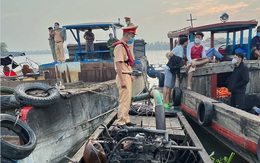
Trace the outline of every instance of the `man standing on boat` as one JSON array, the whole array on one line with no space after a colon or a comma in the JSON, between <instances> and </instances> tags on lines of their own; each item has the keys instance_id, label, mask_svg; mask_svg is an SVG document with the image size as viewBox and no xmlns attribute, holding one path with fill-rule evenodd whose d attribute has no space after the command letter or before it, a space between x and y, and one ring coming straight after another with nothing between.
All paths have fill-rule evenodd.
<instances>
[{"instance_id":1,"label":"man standing on boat","mask_svg":"<svg viewBox=\"0 0 260 163\"><path fill-rule=\"evenodd\" d=\"M132 73L132 67L134 66L134 62L131 53L127 44L128 43L135 39L134 38L136 33L136 30L138 26L130 26L132 27L127 27L123 28L123 35L122 39L114 44L115 45L114 54L114 59L115 69L117 73L116 78L116 82L119 92L119 96L118 98L119 102L117 119L117 123L121 128L125 128L127 126L134 126L135 124L131 122L130 121L130 117L128 113L130 109L131 100L132 94L132 82L135 78L131 75Z\"/></svg>"},{"instance_id":2,"label":"man standing on boat","mask_svg":"<svg viewBox=\"0 0 260 163\"><path fill-rule=\"evenodd\" d=\"M193 73L195 70L196 66L201 66L213 61L211 60L214 55L218 60L221 60L223 56L214 48L210 48L206 53L205 46L202 41L204 34L201 32L196 32L194 36L195 37L194 42L190 42L187 47L187 54L188 64L187 64L189 69L188 70L187 85L187 89L191 89L191 82L193 74Z\"/></svg>"},{"instance_id":3,"label":"man standing on boat","mask_svg":"<svg viewBox=\"0 0 260 163\"><path fill-rule=\"evenodd\" d=\"M93 29L89 28L88 29L85 33L83 37L84 37L85 41L86 39L85 51L89 52L93 52L94 50L94 43L95 37L93 33L92 34L92 30ZM94 58L94 56L92 53L91 58Z\"/></svg>"},{"instance_id":4,"label":"man standing on boat","mask_svg":"<svg viewBox=\"0 0 260 163\"><path fill-rule=\"evenodd\" d=\"M59 23L57 22L55 22L54 27L54 36L55 46L55 50L57 57L57 62L65 62L65 58L63 46L64 40L65 40L64 35L61 28L59 28Z\"/></svg>"},{"instance_id":5,"label":"man standing on boat","mask_svg":"<svg viewBox=\"0 0 260 163\"><path fill-rule=\"evenodd\" d=\"M231 106L244 110L246 109L245 106L245 96L246 86L249 81L249 72L248 68L244 63L243 61L244 57L244 53L236 53L232 61L235 65L235 67L231 75L228 86L228 89L231 93Z\"/></svg>"},{"instance_id":6,"label":"man standing on boat","mask_svg":"<svg viewBox=\"0 0 260 163\"><path fill-rule=\"evenodd\" d=\"M257 33L255 37L251 40L251 54L250 59L252 60L256 60L256 59L260 60L260 26L258 26L257 29Z\"/></svg>"},{"instance_id":7,"label":"man standing on boat","mask_svg":"<svg viewBox=\"0 0 260 163\"><path fill-rule=\"evenodd\" d=\"M109 48L111 60L112 59L114 58L114 48L113 44L118 41L119 41L116 37L115 39L112 33L110 33L109 36L109 40L107 42L107 47Z\"/></svg>"},{"instance_id":8,"label":"man standing on boat","mask_svg":"<svg viewBox=\"0 0 260 163\"><path fill-rule=\"evenodd\" d=\"M172 51L167 53L166 56L169 61L165 67L165 71L164 69L165 75L163 92L163 96L164 108L167 109L173 105L171 102L171 92L173 87L179 87L179 81L178 83L180 76L180 69L182 65L182 62L184 54L184 49L186 49L188 42L188 38L186 37L179 37L178 39L179 45L176 46Z\"/></svg>"},{"instance_id":9,"label":"man standing on boat","mask_svg":"<svg viewBox=\"0 0 260 163\"><path fill-rule=\"evenodd\" d=\"M54 31L52 27L50 27L48 28L49 32L49 39L48 37L50 47L54 61L55 62L57 62L57 58L55 50L55 46L54 35Z\"/></svg>"}]
</instances>

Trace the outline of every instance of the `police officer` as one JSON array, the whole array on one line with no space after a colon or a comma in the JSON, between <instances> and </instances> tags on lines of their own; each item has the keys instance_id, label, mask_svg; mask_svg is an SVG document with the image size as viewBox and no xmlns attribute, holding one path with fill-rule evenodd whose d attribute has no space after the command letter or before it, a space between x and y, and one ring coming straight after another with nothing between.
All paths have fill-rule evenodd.
<instances>
[{"instance_id":1,"label":"police officer","mask_svg":"<svg viewBox=\"0 0 260 163\"><path fill-rule=\"evenodd\" d=\"M117 119L117 124L122 128L126 128L126 126L134 126L135 124L131 122L130 121L130 117L128 113L130 109L131 100L132 94L132 83L133 77L131 76L133 63L133 59L131 53L127 44L133 41L136 33L137 26L130 26L132 27L127 27L123 28L123 36L121 40L119 41L115 47L114 52L114 59L115 69L117 73L116 78L116 82L119 92L119 98L118 96L119 103Z\"/></svg>"}]
</instances>

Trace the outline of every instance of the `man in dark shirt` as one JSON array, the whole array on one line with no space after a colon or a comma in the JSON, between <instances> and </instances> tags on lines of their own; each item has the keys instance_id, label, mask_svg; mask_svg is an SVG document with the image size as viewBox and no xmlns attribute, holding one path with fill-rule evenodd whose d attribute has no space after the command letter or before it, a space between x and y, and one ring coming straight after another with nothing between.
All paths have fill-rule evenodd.
<instances>
[{"instance_id":1,"label":"man in dark shirt","mask_svg":"<svg viewBox=\"0 0 260 163\"><path fill-rule=\"evenodd\" d=\"M258 26L257 29L257 33L255 37L251 40L251 54L250 59L253 60L260 59L260 26Z\"/></svg>"},{"instance_id":2,"label":"man in dark shirt","mask_svg":"<svg viewBox=\"0 0 260 163\"><path fill-rule=\"evenodd\" d=\"M244 53L236 53L232 61L235 65L235 67L231 75L230 80L228 85L228 89L231 93L231 106L244 110L246 109L245 106L245 96L246 86L249 81L249 72L248 67L244 64L243 60L244 56Z\"/></svg>"}]
</instances>

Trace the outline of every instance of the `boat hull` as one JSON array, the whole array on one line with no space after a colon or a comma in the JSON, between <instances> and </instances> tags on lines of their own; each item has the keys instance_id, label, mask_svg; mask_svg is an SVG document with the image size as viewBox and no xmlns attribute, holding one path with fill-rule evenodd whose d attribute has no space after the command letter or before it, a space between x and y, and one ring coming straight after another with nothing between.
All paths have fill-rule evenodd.
<instances>
[{"instance_id":1,"label":"boat hull","mask_svg":"<svg viewBox=\"0 0 260 163\"><path fill-rule=\"evenodd\" d=\"M84 141L102 122L113 109L113 108L117 106L117 101L118 91L115 82L111 81L109 82L101 83L89 88L74 89L63 91L63 97L56 103L47 108L31 107L27 107L21 110L22 115L21 119L25 121L35 133L37 138L37 146L30 156L20 161L21 163L30 162L57 162L64 158L72 150L77 150Z\"/></svg>"},{"instance_id":2,"label":"boat hull","mask_svg":"<svg viewBox=\"0 0 260 163\"><path fill-rule=\"evenodd\" d=\"M203 101L207 101L213 104L213 111L212 122L208 125L201 126L214 137L226 145L236 153L240 155L245 159L250 162L255 163L253 162L258 162L257 155L257 148L258 144L257 143L260 136L260 121L259 117L236 108L230 106L218 101L212 99L192 91L183 90L182 95L182 100L181 107L185 113L193 119L197 123L201 125L198 121L198 108L199 104Z\"/></svg>"}]
</instances>

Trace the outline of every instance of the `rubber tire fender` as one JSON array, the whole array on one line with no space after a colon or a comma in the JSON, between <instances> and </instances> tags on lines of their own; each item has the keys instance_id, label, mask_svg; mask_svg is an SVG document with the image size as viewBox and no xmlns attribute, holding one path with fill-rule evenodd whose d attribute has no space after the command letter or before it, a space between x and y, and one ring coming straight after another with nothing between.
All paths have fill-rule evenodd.
<instances>
[{"instance_id":1,"label":"rubber tire fender","mask_svg":"<svg viewBox=\"0 0 260 163\"><path fill-rule=\"evenodd\" d=\"M24 145L19 145L13 144L3 139L1 139L1 156L5 158L14 159L18 160L29 156L35 148L37 143L36 137L35 134L31 128L24 122L20 120L18 120L16 125L13 127L14 124L16 120L16 117L13 116L8 114L0 114L1 122L1 127L6 128L13 131L15 133L21 138L24 143Z\"/></svg>"},{"instance_id":2,"label":"rubber tire fender","mask_svg":"<svg viewBox=\"0 0 260 163\"><path fill-rule=\"evenodd\" d=\"M42 83L24 83L20 85L18 85L15 89L15 97L19 103L29 106L41 107L45 107L49 106L54 103L57 102L60 96L59 92L57 89L53 87L53 88L46 84ZM48 95L43 97L38 97L27 94L27 92L32 91L35 90L43 91Z\"/></svg>"},{"instance_id":3,"label":"rubber tire fender","mask_svg":"<svg viewBox=\"0 0 260 163\"><path fill-rule=\"evenodd\" d=\"M181 104L182 92L181 88L177 87L176 86L173 90L172 97L172 101L174 106L180 106Z\"/></svg>"},{"instance_id":4,"label":"rubber tire fender","mask_svg":"<svg viewBox=\"0 0 260 163\"><path fill-rule=\"evenodd\" d=\"M157 75L159 82L159 87L164 87L164 81L165 77L164 73L158 73L158 77Z\"/></svg>"},{"instance_id":5,"label":"rubber tire fender","mask_svg":"<svg viewBox=\"0 0 260 163\"><path fill-rule=\"evenodd\" d=\"M209 126L211 124L213 116L213 106L211 102L209 101L201 101L199 104L197 112L197 120L199 125L204 126Z\"/></svg>"}]
</instances>

